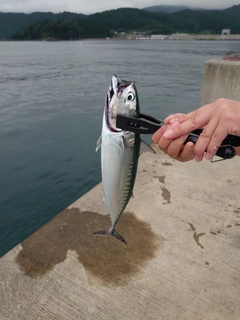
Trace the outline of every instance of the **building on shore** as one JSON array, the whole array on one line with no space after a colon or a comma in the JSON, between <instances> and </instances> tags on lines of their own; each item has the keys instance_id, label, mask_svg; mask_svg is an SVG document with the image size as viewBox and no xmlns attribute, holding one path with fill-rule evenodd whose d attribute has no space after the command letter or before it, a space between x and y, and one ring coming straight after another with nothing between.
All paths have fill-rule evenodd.
<instances>
[{"instance_id":1,"label":"building on shore","mask_svg":"<svg viewBox=\"0 0 240 320\"><path fill-rule=\"evenodd\" d=\"M231 33L231 30L229 29L224 29L222 30L221 39L223 40L227 39L228 35L229 37Z\"/></svg>"}]
</instances>

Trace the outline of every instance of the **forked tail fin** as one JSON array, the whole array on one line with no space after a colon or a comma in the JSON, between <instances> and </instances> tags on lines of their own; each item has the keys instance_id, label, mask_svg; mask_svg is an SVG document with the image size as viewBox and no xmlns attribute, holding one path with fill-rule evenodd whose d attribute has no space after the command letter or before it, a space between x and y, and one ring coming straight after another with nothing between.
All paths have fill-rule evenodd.
<instances>
[{"instance_id":1,"label":"forked tail fin","mask_svg":"<svg viewBox=\"0 0 240 320\"><path fill-rule=\"evenodd\" d=\"M98 235L102 235L111 236L117 240L125 244L126 246L127 244L127 243L123 237L114 229L110 228L110 229L96 231L92 234Z\"/></svg>"}]
</instances>

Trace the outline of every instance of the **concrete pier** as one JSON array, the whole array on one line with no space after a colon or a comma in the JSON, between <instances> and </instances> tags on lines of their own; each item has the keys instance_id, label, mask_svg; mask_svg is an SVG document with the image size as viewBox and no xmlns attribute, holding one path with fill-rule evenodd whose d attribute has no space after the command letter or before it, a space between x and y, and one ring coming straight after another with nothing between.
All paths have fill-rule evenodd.
<instances>
[{"instance_id":1,"label":"concrete pier","mask_svg":"<svg viewBox=\"0 0 240 320\"><path fill-rule=\"evenodd\" d=\"M210 103L220 98L226 98L235 100L240 102L240 53L228 56L217 59L210 60L205 63L203 77L200 99L200 106Z\"/></svg>"},{"instance_id":2,"label":"concrete pier","mask_svg":"<svg viewBox=\"0 0 240 320\"><path fill-rule=\"evenodd\" d=\"M193 161L188 163L180 163L171 159L156 148L157 154L145 154L141 157L133 197L130 201L117 226L117 231L129 242L126 246L112 238L92 235L93 231L110 226L110 221L105 204L102 200L102 188L100 184L7 254L0 259L0 319L22 320L35 319L177 319L223 319L240 319L240 200L239 196L240 184L240 158L214 163L204 161L200 164Z\"/></svg>"}]
</instances>

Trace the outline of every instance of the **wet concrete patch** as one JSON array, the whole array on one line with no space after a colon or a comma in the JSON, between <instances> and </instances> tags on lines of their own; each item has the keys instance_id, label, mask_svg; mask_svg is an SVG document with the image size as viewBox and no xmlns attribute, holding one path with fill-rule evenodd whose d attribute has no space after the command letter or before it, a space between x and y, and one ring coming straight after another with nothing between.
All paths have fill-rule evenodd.
<instances>
[{"instance_id":1,"label":"wet concrete patch","mask_svg":"<svg viewBox=\"0 0 240 320\"><path fill-rule=\"evenodd\" d=\"M162 163L163 166L172 166L174 164L167 162Z\"/></svg>"},{"instance_id":2,"label":"wet concrete patch","mask_svg":"<svg viewBox=\"0 0 240 320\"><path fill-rule=\"evenodd\" d=\"M205 235L205 233L201 233L197 234L196 229L193 225L192 223L188 223L191 229L192 232L193 230L193 237L197 245L201 247L201 249L204 249L204 246L200 244L199 239L201 237L204 235Z\"/></svg>"},{"instance_id":3,"label":"wet concrete patch","mask_svg":"<svg viewBox=\"0 0 240 320\"><path fill-rule=\"evenodd\" d=\"M165 183L165 181L166 177L164 176L154 176L154 178L158 179L160 183Z\"/></svg>"},{"instance_id":4,"label":"wet concrete patch","mask_svg":"<svg viewBox=\"0 0 240 320\"><path fill-rule=\"evenodd\" d=\"M237 208L237 209L233 211L236 215L239 215L240 213L240 208Z\"/></svg>"},{"instance_id":5,"label":"wet concrete patch","mask_svg":"<svg viewBox=\"0 0 240 320\"><path fill-rule=\"evenodd\" d=\"M78 262L83 265L87 273L88 277L96 277L106 284L117 285L125 285L130 281L131 277L135 274L150 260L155 256L157 251L163 246L163 238L153 233L149 224L136 218L134 214L125 211L115 229L124 237L128 244L127 246L110 237L93 235L94 231L107 228L111 225L109 216L87 211L83 212L76 208L65 210L22 243L22 249L16 257L16 261L23 272L28 276L37 279L49 272L53 269L55 265L61 263L66 259L68 250L74 250L78 255Z\"/></svg>"},{"instance_id":6,"label":"wet concrete patch","mask_svg":"<svg viewBox=\"0 0 240 320\"><path fill-rule=\"evenodd\" d=\"M217 235L217 233L211 231L209 232L213 235Z\"/></svg>"},{"instance_id":7,"label":"wet concrete patch","mask_svg":"<svg viewBox=\"0 0 240 320\"><path fill-rule=\"evenodd\" d=\"M162 189L162 196L165 201L165 202L162 203L165 204L169 204L171 203L170 198L171 200L171 194L169 190L167 190L164 186Z\"/></svg>"}]
</instances>

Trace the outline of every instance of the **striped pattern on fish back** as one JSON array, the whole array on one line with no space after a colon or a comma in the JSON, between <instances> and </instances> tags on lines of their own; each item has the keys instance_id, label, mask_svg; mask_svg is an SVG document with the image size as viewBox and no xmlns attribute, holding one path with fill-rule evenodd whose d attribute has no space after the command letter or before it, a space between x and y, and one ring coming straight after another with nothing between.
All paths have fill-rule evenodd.
<instances>
[{"instance_id":1,"label":"striped pattern on fish back","mask_svg":"<svg viewBox=\"0 0 240 320\"><path fill-rule=\"evenodd\" d=\"M120 213L121 214L124 210L129 200L132 195L133 183L134 183L133 178L133 167L134 165L133 160L130 165L126 181L125 188L123 191L122 198L122 207Z\"/></svg>"}]
</instances>

